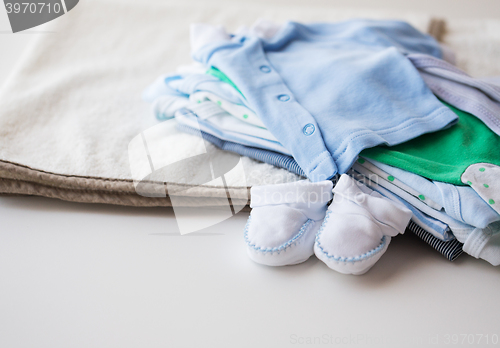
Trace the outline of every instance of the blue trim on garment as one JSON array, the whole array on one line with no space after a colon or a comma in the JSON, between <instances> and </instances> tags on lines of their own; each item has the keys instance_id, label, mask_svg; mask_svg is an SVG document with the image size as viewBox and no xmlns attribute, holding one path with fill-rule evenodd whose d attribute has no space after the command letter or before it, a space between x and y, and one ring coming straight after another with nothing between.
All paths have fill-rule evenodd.
<instances>
[{"instance_id":1,"label":"blue trim on garment","mask_svg":"<svg viewBox=\"0 0 500 348\"><path fill-rule=\"evenodd\" d=\"M197 136L201 134L202 138L206 140L223 150L233 152L243 156L246 156L259 161L273 165L277 167L285 169L293 173L304 177L306 176L304 172L293 158L282 154L267 150L264 150L241 145L233 142L222 140L212 135L185 125L177 124L177 129L184 132Z\"/></svg>"},{"instance_id":2,"label":"blue trim on garment","mask_svg":"<svg viewBox=\"0 0 500 348\"><path fill-rule=\"evenodd\" d=\"M244 234L245 243L256 251L266 253L272 253L277 252L278 254L283 251L284 251L293 245L305 234L307 228L313 223L313 219L308 219L302 226L297 235L292 238L281 245L277 247L271 248L266 248L256 247L256 245L251 243L248 237L248 231L251 221L251 216L248 217L247 223L245 227Z\"/></svg>"}]
</instances>

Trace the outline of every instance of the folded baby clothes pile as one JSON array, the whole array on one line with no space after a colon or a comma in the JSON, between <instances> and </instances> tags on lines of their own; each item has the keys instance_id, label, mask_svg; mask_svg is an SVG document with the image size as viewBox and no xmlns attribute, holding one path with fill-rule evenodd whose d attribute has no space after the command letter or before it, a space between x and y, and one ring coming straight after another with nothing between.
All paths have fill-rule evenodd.
<instances>
[{"instance_id":1,"label":"folded baby clothes pile","mask_svg":"<svg viewBox=\"0 0 500 348\"><path fill-rule=\"evenodd\" d=\"M302 262L314 254L329 267L342 273L361 274L371 268L387 249L392 236L411 230L452 261L463 251L496 265L500 264L500 156L497 150L500 143L500 87L490 80L472 78L454 65L454 53L430 37L403 21L355 19L341 22L304 24L295 22L279 24L260 19L252 28L242 27L234 34L227 33L223 27L200 24L191 25L191 47L194 64L179 69L179 74L160 76L144 93L143 98L152 103L156 117L162 120L175 118L179 129L202 137L221 148L280 167L307 178L304 182L252 187L251 195L252 212L245 231L245 239L250 257L257 262L269 265L286 265Z\"/></svg>"}]
</instances>

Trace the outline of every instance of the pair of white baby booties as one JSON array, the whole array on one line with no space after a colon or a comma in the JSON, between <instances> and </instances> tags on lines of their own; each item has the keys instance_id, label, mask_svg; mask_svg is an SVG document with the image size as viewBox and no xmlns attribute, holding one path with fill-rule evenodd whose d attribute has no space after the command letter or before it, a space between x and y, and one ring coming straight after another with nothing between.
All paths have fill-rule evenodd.
<instances>
[{"instance_id":1,"label":"pair of white baby booties","mask_svg":"<svg viewBox=\"0 0 500 348\"><path fill-rule=\"evenodd\" d=\"M333 182L328 180L314 183L305 180L292 183L251 187L251 205L252 211L246 226L244 236L250 258L258 263L270 266L294 265L305 261L314 254L330 268L341 273L359 275L368 271L386 251L392 237L404 232L412 214L402 203L391 201L344 173L332 190Z\"/></svg>"}]
</instances>

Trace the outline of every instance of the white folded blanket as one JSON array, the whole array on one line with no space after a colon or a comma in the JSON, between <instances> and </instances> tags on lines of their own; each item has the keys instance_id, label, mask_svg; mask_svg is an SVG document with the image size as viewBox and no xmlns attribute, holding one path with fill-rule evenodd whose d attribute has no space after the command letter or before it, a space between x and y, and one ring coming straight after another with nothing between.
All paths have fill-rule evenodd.
<instances>
[{"instance_id":1,"label":"white folded blanket","mask_svg":"<svg viewBox=\"0 0 500 348\"><path fill-rule=\"evenodd\" d=\"M157 124L147 104L141 100L142 90L160 74L174 71L180 65L190 63L189 42L189 24L195 22L222 24L231 29L251 24L260 16L280 23L287 20L310 21L335 21L354 17L395 18L406 20L421 30L426 31L432 19L428 15L320 8L270 6L230 6L225 2L205 4L173 1L146 3L134 1L88 0L82 2L66 15L47 24L48 33L37 36L0 93L0 193L41 195L69 200L132 205L166 205L161 199L141 197L136 194L129 159L128 147L133 138ZM248 196L248 188L257 185L295 181L300 178L284 170L243 157L242 164L244 171L238 175L227 176L225 184L210 182L190 183L190 189L179 194L194 198L223 198L225 194L224 185L233 190L236 198L244 201ZM199 151L193 144L193 136L181 133L168 125L158 151L164 159L187 158ZM471 39L465 43L470 56L480 62L477 71L486 72L484 60L496 52L498 46L472 52L476 41ZM465 32L450 33L451 46L463 45L459 38L465 37ZM472 60L458 54L459 63L473 70ZM170 184L183 185L185 177L168 177ZM207 145L215 157L224 156L224 152Z\"/></svg>"}]
</instances>

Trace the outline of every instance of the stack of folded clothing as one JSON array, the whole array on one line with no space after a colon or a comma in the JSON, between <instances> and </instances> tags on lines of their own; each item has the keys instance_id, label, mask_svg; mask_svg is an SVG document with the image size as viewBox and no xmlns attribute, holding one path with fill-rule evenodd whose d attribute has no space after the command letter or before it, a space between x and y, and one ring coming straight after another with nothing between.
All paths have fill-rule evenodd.
<instances>
[{"instance_id":1,"label":"stack of folded clothing","mask_svg":"<svg viewBox=\"0 0 500 348\"><path fill-rule=\"evenodd\" d=\"M400 21L356 20L334 23L303 24L291 22L281 25L262 20L250 28L243 27L234 34L228 34L224 28L198 24L191 26L191 43L194 65L180 68L178 74L161 76L144 93L144 99L152 103L156 117L161 120L175 118L181 131L200 135L220 148L287 169L308 179L297 183L252 187L252 212L245 231L245 239L250 257L257 262L269 265L287 265L302 262L314 254L331 268L343 273L362 274L372 267L387 249L392 237L409 229L452 261L464 252L496 265L500 264L500 180L500 135L500 88L493 79L474 79L453 65L453 52L442 46L433 38Z\"/></svg>"}]
</instances>

